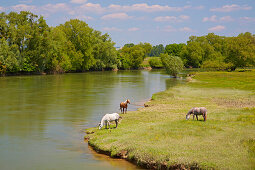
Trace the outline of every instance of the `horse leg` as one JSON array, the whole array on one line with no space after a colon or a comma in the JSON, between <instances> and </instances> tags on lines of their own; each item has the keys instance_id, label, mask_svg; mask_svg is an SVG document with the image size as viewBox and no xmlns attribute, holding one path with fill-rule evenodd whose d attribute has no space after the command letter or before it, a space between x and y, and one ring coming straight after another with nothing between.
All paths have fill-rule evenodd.
<instances>
[{"instance_id":1,"label":"horse leg","mask_svg":"<svg viewBox=\"0 0 255 170\"><path fill-rule=\"evenodd\" d=\"M198 119L198 115L196 115L197 121Z\"/></svg>"},{"instance_id":2,"label":"horse leg","mask_svg":"<svg viewBox=\"0 0 255 170\"><path fill-rule=\"evenodd\" d=\"M204 121L206 121L207 115L207 111L204 115Z\"/></svg>"},{"instance_id":3,"label":"horse leg","mask_svg":"<svg viewBox=\"0 0 255 170\"><path fill-rule=\"evenodd\" d=\"M118 119L115 120L116 125L116 129L118 125Z\"/></svg>"},{"instance_id":4,"label":"horse leg","mask_svg":"<svg viewBox=\"0 0 255 170\"><path fill-rule=\"evenodd\" d=\"M193 121L195 116L193 113Z\"/></svg>"},{"instance_id":5,"label":"horse leg","mask_svg":"<svg viewBox=\"0 0 255 170\"><path fill-rule=\"evenodd\" d=\"M107 123L109 128L107 129L110 129L110 122L108 120Z\"/></svg>"}]
</instances>

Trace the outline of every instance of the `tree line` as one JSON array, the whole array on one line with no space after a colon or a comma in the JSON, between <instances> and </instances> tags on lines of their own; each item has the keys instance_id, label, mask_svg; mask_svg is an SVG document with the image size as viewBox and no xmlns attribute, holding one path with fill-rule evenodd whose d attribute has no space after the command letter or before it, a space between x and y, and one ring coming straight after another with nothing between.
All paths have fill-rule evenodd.
<instances>
[{"instance_id":1,"label":"tree line","mask_svg":"<svg viewBox=\"0 0 255 170\"><path fill-rule=\"evenodd\" d=\"M114 69L120 67L121 65L115 46L114 48L115 43L111 39L108 34L103 34L99 31L95 30L90 27L83 21L77 19L73 19L55 27L49 27L42 16L39 17L30 12L22 11L20 13L12 12L8 14L2 12L0 15L0 71L3 75L6 72L12 73L23 72L40 72L59 73L76 71L74 72L93 70Z\"/></svg>"},{"instance_id":2,"label":"tree line","mask_svg":"<svg viewBox=\"0 0 255 170\"><path fill-rule=\"evenodd\" d=\"M202 36L190 36L186 44L181 43L179 44L171 44L167 45L161 53L167 54L171 56L177 56L181 58L183 62L185 67L190 68L214 68L218 70L234 70L238 67L250 67L255 66L255 36L248 32L242 33L235 37L218 36L213 33L209 33L208 35Z\"/></svg>"},{"instance_id":3,"label":"tree line","mask_svg":"<svg viewBox=\"0 0 255 170\"><path fill-rule=\"evenodd\" d=\"M141 64L146 56L161 56L161 59L154 57L149 63L156 68L169 65L165 62L179 61L179 59L166 59L166 55L180 58L185 67L200 68L215 68L221 70L229 69L234 70L238 67L247 67L255 65L255 36L248 32L242 33L235 37L218 36L213 33L203 36L191 36L186 44L182 43L178 44L169 44L164 47L162 44L154 46L148 43L140 43L136 45L132 43L124 45L120 50L116 50L114 43L108 34L104 34L88 26L86 22L76 19L72 19L55 27L49 27L42 16L38 16L30 12L24 11L19 12L0 13L0 73L37 72L57 73L70 72L80 72L90 70L134 69L141 67Z\"/></svg>"}]
</instances>

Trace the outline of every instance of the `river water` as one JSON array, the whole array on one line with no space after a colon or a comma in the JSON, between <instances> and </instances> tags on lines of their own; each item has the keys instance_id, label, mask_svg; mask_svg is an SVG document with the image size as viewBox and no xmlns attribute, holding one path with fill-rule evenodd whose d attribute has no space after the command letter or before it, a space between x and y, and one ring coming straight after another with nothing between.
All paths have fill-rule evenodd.
<instances>
[{"instance_id":1,"label":"river water","mask_svg":"<svg viewBox=\"0 0 255 170\"><path fill-rule=\"evenodd\" d=\"M122 71L114 72L110 71L100 72L92 72L58 75L36 76L24 76L0 77L0 170L10 170L14 169L25 170L31 169L35 170L56 169L101 169L105 170L110 169L136 169L136 166L124 160L114 159L93 152L84 141L84 132L86 128L96 126L105 113L119 112L119 103L128 98L131 102L127 110L134 110L141 106L145 100L149 100L153 93L162 91L178 83L178 80L171 79L160 71Z\"/></svg>"}]
</instances>

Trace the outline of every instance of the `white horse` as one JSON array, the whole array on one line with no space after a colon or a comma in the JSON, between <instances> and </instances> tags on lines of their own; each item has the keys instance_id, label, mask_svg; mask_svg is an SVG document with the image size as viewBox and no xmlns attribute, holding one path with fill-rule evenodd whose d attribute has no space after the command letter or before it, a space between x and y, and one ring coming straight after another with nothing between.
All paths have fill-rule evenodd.
<instances>
[{"instance_id":1,"label":"white horse","mask_svg":"<svg viewBox=\"0 0 255 170\"><path fill-rule=\"evenodd\" d=\"M107 114L102 117L104 118L102 118L100 123L99 124L99 129L101 129L105 124L105 128L107 128L107 124L110 129L110 123L111 121L115 121L116 125L116 129L118 124L119 118L121 118L118 113L113 113L111 114Z\"/></svg>"}]
</instances>

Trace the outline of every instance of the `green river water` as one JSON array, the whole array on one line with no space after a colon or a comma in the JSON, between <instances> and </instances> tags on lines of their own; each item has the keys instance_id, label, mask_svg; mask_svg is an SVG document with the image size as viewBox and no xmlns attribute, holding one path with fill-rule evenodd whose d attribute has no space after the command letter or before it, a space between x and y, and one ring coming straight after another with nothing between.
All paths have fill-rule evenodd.
<instances>
[{"instance_id":1,"label":"green river water","mask_svg":"<svg viewBox=\"0 0 255 170\"><path fill-rule=\"evenodd\" d=\"M85 135L84 131L86 128L96 126L104 114L108 113L119 112L119 103L128 98L132 102L128 107L128 111L137 109L142 106L145 101L150 99L153 93L158 92L175 85L179 80L171 79L160 71L122 71L114 72L110 71L100 72L92 72L57 75L35 76L20 76L0 77L0 170L18 170L73 169L136 169L136 166L124 160L114 159L93 152L84 140Z\"/></svg>"}]
</instances>

